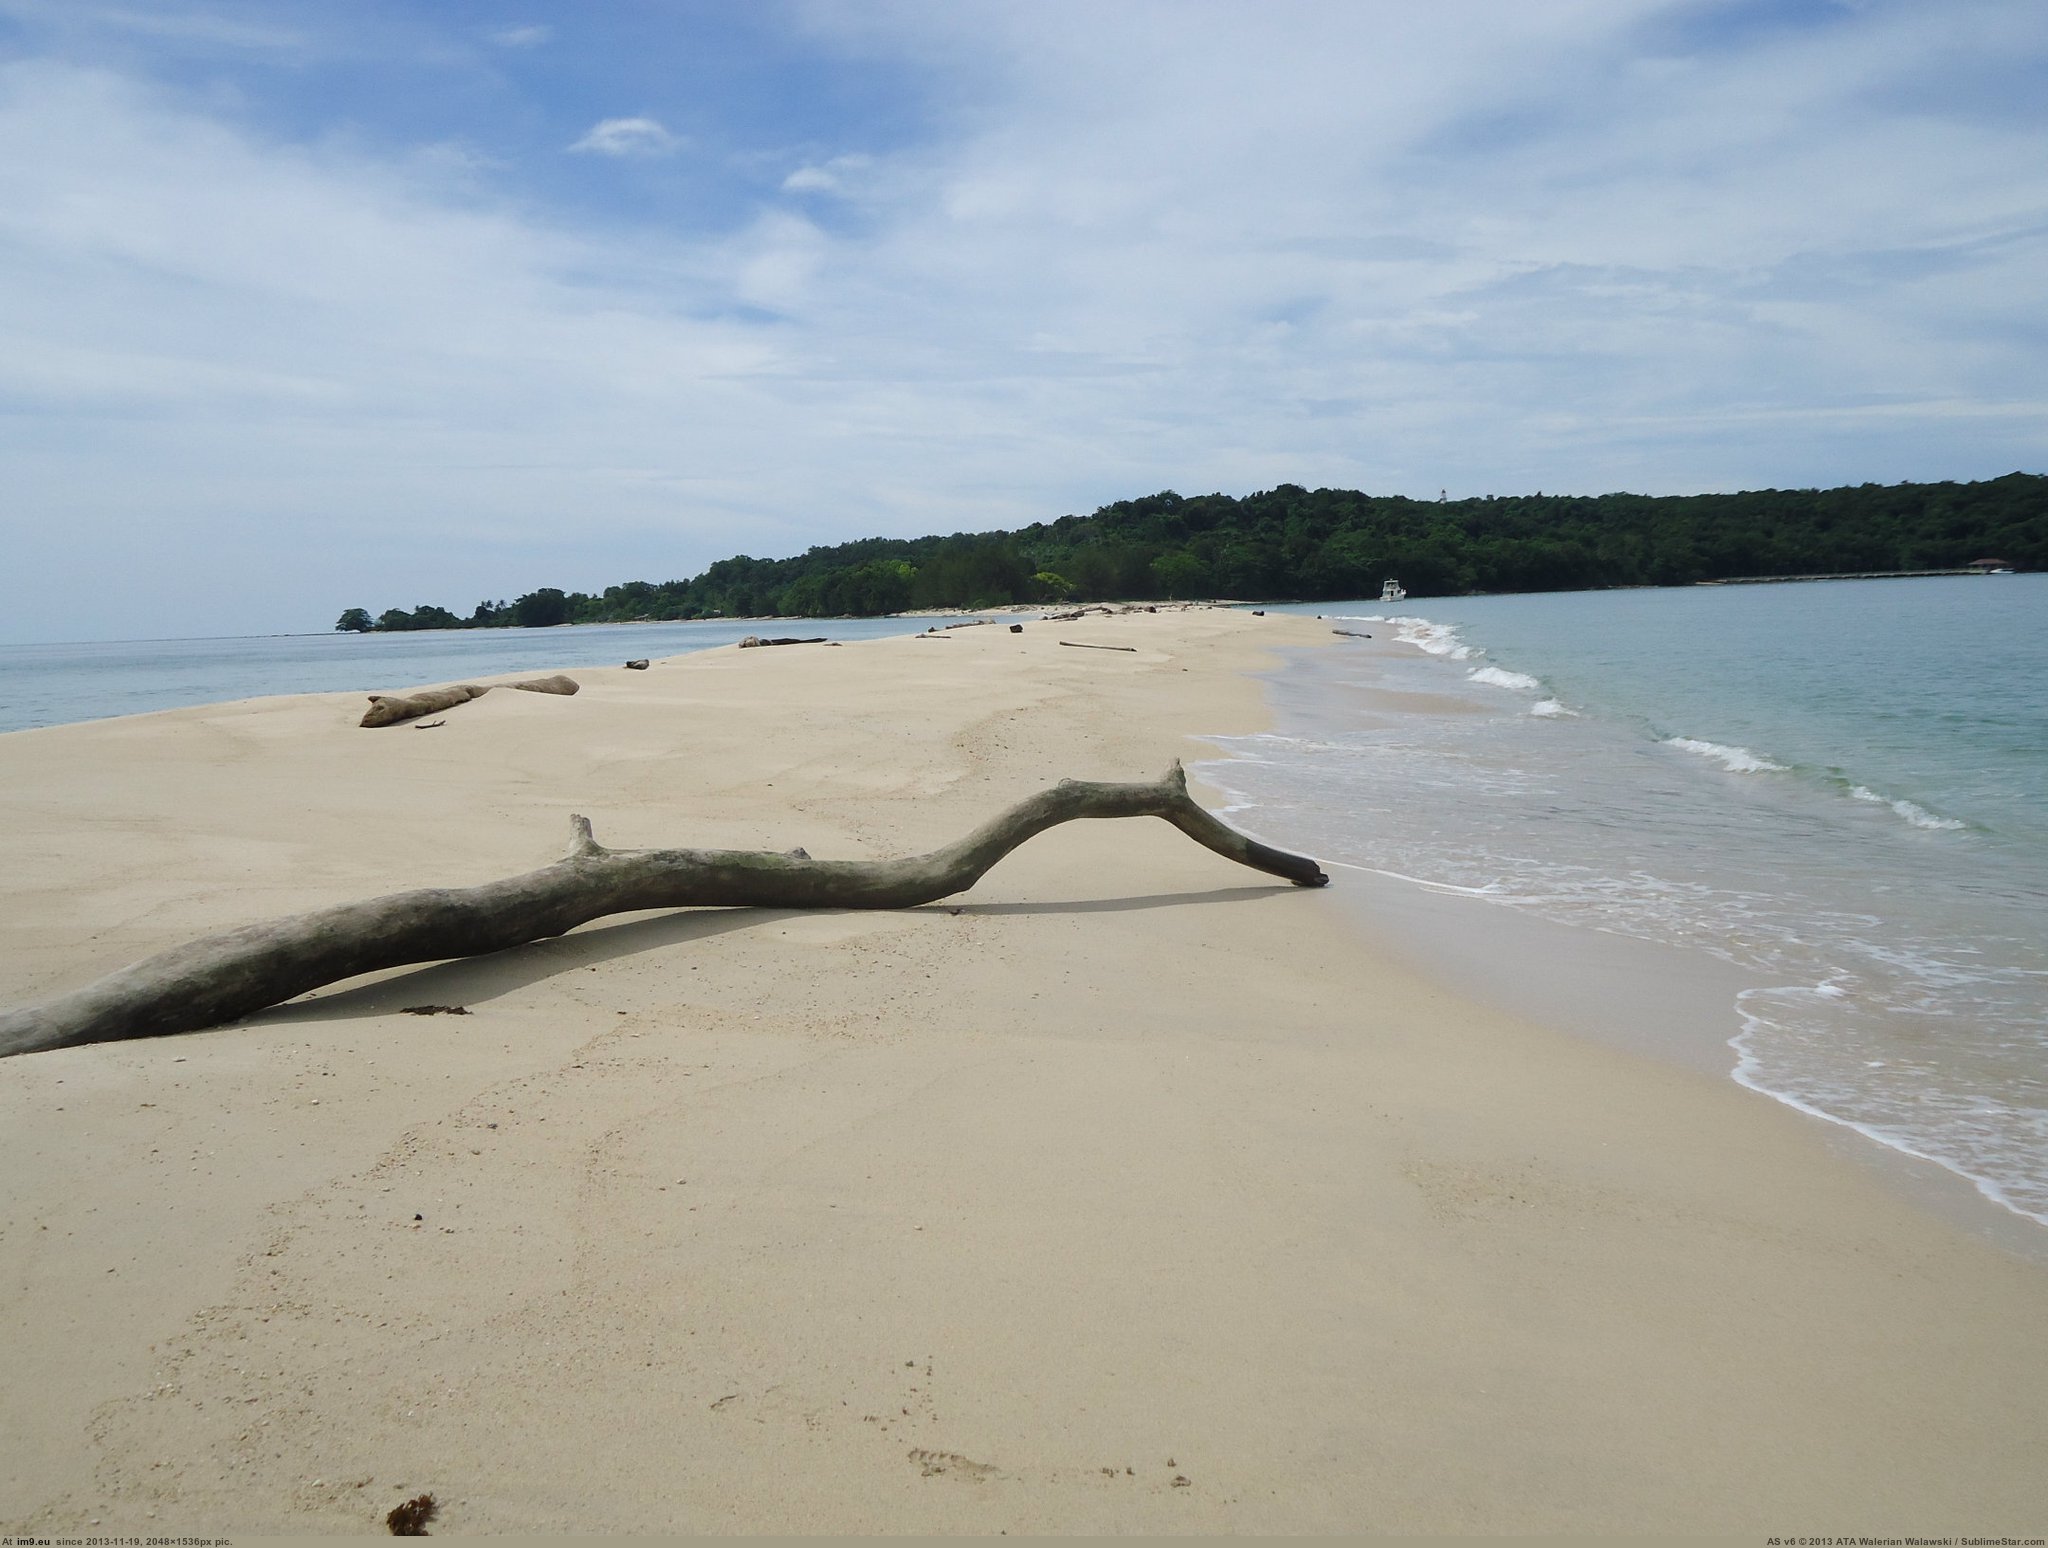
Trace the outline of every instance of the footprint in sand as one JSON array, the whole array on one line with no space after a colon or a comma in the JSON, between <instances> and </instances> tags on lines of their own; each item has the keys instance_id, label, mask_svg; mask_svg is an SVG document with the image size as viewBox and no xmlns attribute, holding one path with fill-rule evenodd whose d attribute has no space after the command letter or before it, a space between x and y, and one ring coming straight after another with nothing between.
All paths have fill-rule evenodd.
<instances>
[{"instance_id":1,"label":"footprint in sand","mask_svg":"<svg viewBox=\"0 0 2048 1548\"><path fill-rule=\"evenodd\" d=\"M922 1476L928 1477L948 1474L978 1480L1001 1476L999 1470L992 1465L977 1462L955 1453L934 1451L921 1448L913 1448L908 1453L909 1460L920 1467Z\"/></svg>"}]
</instances>

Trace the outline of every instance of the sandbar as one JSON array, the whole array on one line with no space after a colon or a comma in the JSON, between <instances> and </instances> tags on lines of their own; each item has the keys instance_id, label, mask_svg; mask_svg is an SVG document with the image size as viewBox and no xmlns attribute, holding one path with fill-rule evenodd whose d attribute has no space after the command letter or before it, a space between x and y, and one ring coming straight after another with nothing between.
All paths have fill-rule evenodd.
<instances>
[{"instance_id":1,"label":"sandbar","mask_svg":"<svg viewBox=\"0 0 2048 1548\"><path fill-rule=\"evenodd\" d=\"M1157 821L1077 823L1035 838L958 899L894 913L690 910L603 922L516 952L362 979L209 1032L0 1061L2 1529L51 1535L377 1532L393 1504L431 1491L440 1532L2028 1534L2048 1520L2048 1273L1886 1187L1813 1124L1707 1070L1547 1026L1420 970L1327 891L1300 890L1230 865ZM409 887L476 883L551 861L581 812L607 845L773 848L855 858L928 850L1058 778L1141 779L1266 723L1256 672L1330 637L1315 619L1191 609L774 650L715 649L634 671L581 669L574 699L497 692L448 713L441 727L359 730L355 695L278 697L0 736L0 1003L23 1004L209 930Z\"/></svg>"}]
</instances>

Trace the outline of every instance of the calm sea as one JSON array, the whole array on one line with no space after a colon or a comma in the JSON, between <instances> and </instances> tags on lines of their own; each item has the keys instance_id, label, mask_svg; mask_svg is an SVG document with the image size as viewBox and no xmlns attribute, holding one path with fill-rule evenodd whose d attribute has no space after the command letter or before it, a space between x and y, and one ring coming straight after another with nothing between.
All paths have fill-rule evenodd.
<instances>
[{"instance_id":1,"label":"calm sea","mask_svg":"<svg viewBox=\"0 0 2048 1548\"><path fill-rule=\"evenodd\" d=\"M628 659L662 657L733 643L751 633L853 640L916 632L950 620L919 617L852 620L720 621L359 635L331 634L40 645L0 645L0 732L270 695L333 691L387 692L426 684L519 672L620 664Z\"/></svg>"},{"instance_id":2,"label":"calm sea","mask_svg":"<svg viewBox=\"0 0 2048 1548\"><path fill-rule=\"evenodd\" d=\"M2048 1225L2048 575L2015 575L1529 595L1291 608L1375 634L1375 643L1303 653L1271 684L1280 719L1274 734L1232 740L1233 759L1202 771L1237 796L1245 823L1278 844L1584 927L1705 951L1739 967L1751 985L1729 1009L1729 1070L1741 1083L1960 1173L2005 1207ZM1387 692L1415 696L1390 714Z\"/></svg>"}]
</instances>

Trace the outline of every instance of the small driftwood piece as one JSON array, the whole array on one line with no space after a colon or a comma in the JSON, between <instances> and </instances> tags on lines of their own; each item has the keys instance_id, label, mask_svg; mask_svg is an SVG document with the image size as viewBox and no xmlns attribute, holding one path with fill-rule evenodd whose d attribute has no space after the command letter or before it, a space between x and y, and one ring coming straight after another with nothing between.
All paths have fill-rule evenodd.
<instances>
[{"instance_id":1,"label":"small driftwood piece","mask_svg":"<svg viewBox=\"0 0 2048 1548\"><path fill-rule=\"evenodd\" d=\"M1373 637L1370 633L1340 629L1333 629L1332 634L1339 636L1363 639L1369 639Z\"/></svg>"},{"instance_id":2,"label":"small driftwood piece","mask_svg":"<svg viewBox=\"0 0 2048 1548\"><path fill-rule=\"evenodd\" d=\"M1136 653L1137 647L1118 646L1061 640L1060 645L1072 648L1082 648L1117 651Z\"/></svg>"},{"instance_id":3,"label":"small driftwood piece","mask_svg":"<svg viewBox=\"0 0 2048 1548\"><path fill-rule=\"evenodd\" d=\"M825 637L763 637L750 635L738 641L738 648L750 648L819 643L826 643Z\"/></svg>"},{"instance_id":4,"label":"small driftwood piece","mask_svg":"<svg viewBox=\"0 0 2048 1548\"><path fill-rule=\"evenodd\" d=\"M555 936L596 918L624 912L695 906L905 909L963 892L1019 844L1052 827L1081 818L1159 817L1227 859L1312 888L1329 880L1315 861L1261 844L1221 822L1190 798L1178 761L1158 781L1138 783L1065 782L1027 798L952 845L919 857L875 861L815 860L804 854L690 849L611 851L596 843L587 818L574 816L568 856L539 870L469 888L415 890L246 926L168 950L42 1005L0 1014L0 1057L86 1043L177 1033L215 1026L345 978L404 965L484 954Z\"/></svg>"},{"instance_id":5,"label":"small driftwood piece","mask_svg":"<svg viewBox=\"0 0 2048 1548\"><path fill-rule=\"evenodd\" d=\"M460 684L410 695L369 695L370 707L359 724L364 727L380 727L399 723L451 708L483 696L494 686L554 695L571 696L579 692L579 685L571 678L559 674L548 677L503 685Z\"/></svg>"}]
</instances>

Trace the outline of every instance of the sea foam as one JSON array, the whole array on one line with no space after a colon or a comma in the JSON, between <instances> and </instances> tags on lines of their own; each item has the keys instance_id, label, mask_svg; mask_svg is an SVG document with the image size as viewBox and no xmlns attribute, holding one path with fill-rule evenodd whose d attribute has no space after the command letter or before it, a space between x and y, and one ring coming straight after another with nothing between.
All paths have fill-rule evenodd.
<instances>
[{"instance_id":1,"label":"sea foam","mask_svg":"<svg viewBox=\"0 0 2048 1548\"><path fill-rule=\"evenodd\" d=\"M1783 772L1787 766L1763 757L1745 748L1685 737L1672 737L1665 740L1665 744L1702 756L1719 763L1731 773Z\"/></svg>"},{"instance_id":2,"label":"sea foam","mask_svg":"<svg viewBox=\"0 0 2048 1548\"><path fill-rule=\"evenodd\" d=\"M1888 798L1862 785L1855 785L1849 792L1852 797L1860 801L1888 806L1892 811L1915 827L1933 831L1947 831L1960 830L1966 826L1963 822L1941 817L1909 800Z\"/></svg>"},{"instance_id":3,"label":"sea foam","mask_svg":"<svg viewBox=\"0 0 2048 1548\"><path fill-rule=\"evenodd\" d=\"M1470 659L1475 653L1473 649L1458 639L1455 628L1417 617L1392 617L1385 620L1396 625L1396 639L1432 655L1459 661Z\"/></svg>"},{"instance_id":4,"label":"sea foam","mask_svg":"<svg viewBox=\"0 0 2048 1548\"><path fill-rule=\"evenodd\" d=\"M1470 670L1467 674L1468 680L1523 692L1537 692L1541 686L1539 680L1529 675L1493 666L1484 666Z\"/></svg>"}]
</instances>

